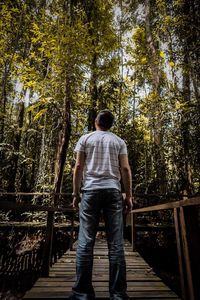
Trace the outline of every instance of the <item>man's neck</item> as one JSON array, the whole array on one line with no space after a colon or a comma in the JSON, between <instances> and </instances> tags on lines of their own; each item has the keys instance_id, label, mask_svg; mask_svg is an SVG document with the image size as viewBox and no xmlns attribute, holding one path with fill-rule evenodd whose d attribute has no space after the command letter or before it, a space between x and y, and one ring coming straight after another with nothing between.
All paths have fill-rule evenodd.
<instances>
[{"instance_id":1,"label":"man's neck","mask_svg":"<svg viewBox=\"0 0 200 300\"><path fill-rule=\"evenodd\" d=\"M110 129L105 129L100 127L96 121L95 123L95 127L97 131L99 131L108 132L109 130Z\"/></svg>"},{"instance_id":2,"label":"man's neck","mask_svg":"<svg viewBox=\"0 0 200 300\"><path fill-rule=\"evenodd\" d=\"M98 131L108 132L109 130L108 129L104 129L102 128L97 126L96 129Z\"/></svg>"}]
</instances>

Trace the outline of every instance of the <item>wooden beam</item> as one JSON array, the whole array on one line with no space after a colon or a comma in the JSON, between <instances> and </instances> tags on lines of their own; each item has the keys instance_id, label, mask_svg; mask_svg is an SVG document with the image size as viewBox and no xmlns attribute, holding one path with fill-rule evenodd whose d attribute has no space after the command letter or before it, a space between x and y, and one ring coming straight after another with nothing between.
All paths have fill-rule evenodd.
<instances>
[{"instance_id":1,"label":"wooden beam","mask_svg":"<svg viewBox=\"0 0 200 300\"><path fill-rule=\"evenodd\" d=\"M131 237L132 249L135 253L136 249L136 216L133 214L131 214Z\"/></svg>"},{"instance_id":2,"label":"wooden beam","mask_svg":"<svg viewBox=\"0 0 200 300\"><path fill-rule=\"evenodd\" d=\"M180 213L180 209L178 208L174 208L174 219L176 238L177 248L178 258L179 268L180 278L180 282L182 294L182 298L183 300L187 300L187 293L185 281L184 267L184 263L182 250L182 246L180 230L180 219L179 215Z\"/></svg>"},{"instance_id":3,"label":"wooden beam","mask_svg":"<svg viewBox=\"0 0 200 300\"><path fill-rule=\"evenodd\" d=\"M71 217L71 224L70 239L70 243L69 248L72 252L73 248L74 236L74 213Z\"/></svg>"},{"instance_id":4,"label":"wooden beam","mask_svg":"<svg viewBox=\"0 0 200 300\"><path fill-rule=\"evenodd\" d=\"M193 282L191 267L191 264L189 252L187 235L186 222L185 224L184 208L182 207L180 207L180 222L181 234L183 246L183 251L185 262L186 273L187 277L188 291L189 299L191 300L195 300Z\"/></svg>"},{"instance_id":5,"label":"wooden beam","mask_svg":"<svg viewBox=\"0 0 200 300\"><path fill-rule=\"evenodd\" d=\"M193 283L193 284L195 299L200 299L200 228L198 218L198 207L191 206L193 207L185 207L184 210L184 215L188 245L189 253L191 268Z\"/></svg>"},{"instance_id":6,"label":"wooden beam","mask_svg":"<svg viewBox=\"0 0 200 300\"><path fill-rule=\"evenodd\" d=\"M40 195L38 196L42 195L40 196L45 195L45 196L48 195L50 196L53 195L51 196L56 195L67 196L71 196L71 193L59 193L49 192L51 193L45 192L47 193L43 192L35 192L31 193L33 192L28 193L26 192L27 193L23 192L0 192L0 197L7 196L19 196L17 195L25 196L29 196L33 195L31 196Z\"/></svg>"},{"instance_id":7,"label":"wooden beam","mask_svg":"<svg viewBox=\"0 0 200 300\"><path fill-rule=\"evenodd\" d=\"M74 209L72 208L65 208L54 206L33 205L29 204L19 203L15 203L7 201L0 201L0 210L8 210L25 211L44 211L53 212L57 211L62 212L70 212L70 213L74 212Z\"/></svg>"},{"instance_id":8,"label":"wooden beam","mask_svg":"<svg viewBox=\"0 0 200 300\"><path fill-rule=\"evenodd\" d=\"M189 206L200 205L200 197L193 197L195 198L191 198L183 200L172 202L162 204L151 206L146 207L132 210L131 213L140 213L154 211L161 210L172 209L184 206Z\"/></svg>"},{"instance_id":9,"label":"wooden beam","mask_svg":"<svg viewBox=\"0 0 200 300\"><path fill-rule=\"evenodd\" d=\"M8 210L29 211L51 211L70 212L74 212L74 208L65 208L54 206L33 205L29 204L19 203L15 203L7 201L0 201L0 210ZM185 200L163 204L136 209L132 210L131 213L138 213L154 211L158 210L162 210L171 209L183 206L189 206L200 205L200 197L194 197L196 198L192 198Z\"/></svg>"},{"instance_id":10,"label":"wooden beam","mask_svg":"<svg viewBox=\"0 0 200 300\"><path fill-rule=\"evenodd\" d=\"M54 213L53 211L49 211L48 213L47 220L46 235L44 247L43 257L42 272L42 276L47 277L49 276L49 272L51 263L52 243L53 239L53 233L54 217Z\"/></svg>"}]
</instances>

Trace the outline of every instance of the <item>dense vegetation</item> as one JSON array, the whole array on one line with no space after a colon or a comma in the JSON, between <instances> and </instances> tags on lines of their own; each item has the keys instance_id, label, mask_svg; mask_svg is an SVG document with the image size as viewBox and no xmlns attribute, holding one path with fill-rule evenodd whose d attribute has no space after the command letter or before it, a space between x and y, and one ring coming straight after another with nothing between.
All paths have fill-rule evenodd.
<instances>
[{"instance_id":1,"label":"dense vegetation","mask_svg":"<svg viewBox=\"0 0 200 300\"><path fill-rule=\"evenodd\" d=\"M116 116L115 132L127 141L129 152L130 162L133 173L134 192L147 193L190 195L200 192L200 103L198 86L199 70L198 60L200 35L199 30L199 14L200 4L198 0L126 0L26 0L7 0L0 3L0 76L1 110L0 139L1 173L0 182L1 190L9 192L18 191L60 192L71 191L71 181L74 162L74 147L80 135L94 129L94 119L100 109L109 108Z\"/></svg>"}]
</instances>

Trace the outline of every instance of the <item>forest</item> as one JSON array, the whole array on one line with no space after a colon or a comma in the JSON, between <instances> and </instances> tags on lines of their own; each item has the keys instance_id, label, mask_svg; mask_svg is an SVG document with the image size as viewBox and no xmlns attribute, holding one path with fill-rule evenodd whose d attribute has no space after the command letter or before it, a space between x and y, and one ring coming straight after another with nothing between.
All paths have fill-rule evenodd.
<instances>
[{"instance_id":1,"label":"forest","mask_svg":"<svg viewBox=\"0 0 200 300\"><path fill-rule=\"evenodd\" d=\"M199 77L199 20L200 4L198 0L104 0L5 0L0 3L0 37L1 106L0 143L1 171L0 180L1 192L71 192L73 165L74 167L74 148L79 136L93 130L96 115L100 109L109 109L114 113L116 120L113 131L125 140L128 146L129 158L133 175L133 188L135 193L169 194L173 196L193 195L200 193L200 105L198 81Z\"/></svg>"},{"instance_id":2,"label":"forest","mask_svg":"<svg viewBox=\"0 0 200 300\"><path fill-rule=\"evenodd\" d=\"M18 204L53 205L59 209L62 205L69 206L71 202L72 178L75 161L74 148L80 136L96 129L94 123L98 112L103 109L109 109L115 116L115 123L112 131L125 140L128 148L129 160L133 176L133 192L136 197L140 197L139 206L148 205L161 203L165 200L174 200L194 197L200 195L200 103L199 90L200 66L199 62L200 46L200 2L195 0L4 0L0 2L0 176L0 196L3 201L14 200L12 205ZM0 267L4 266L4 257L9 266L21 266L25 266L30 256L36 269L32 267L19 280L24 287L16 299L20 299L25 290L29 289L41 271L43 249L45 238L45 219L50 216L50 210L37 212L19 211L6 211L2 209L0 215L1 226L0 233ZM145 227L137 242L144 253L153 253L159 271L163 262L176 273L171 276L171 286L177 284L175 288L179 293L180 287L176 280L178 265L172 215L169 211L140 216L139 222ZM50 232L53 243L51 263L56 261L69 247L74 235L65 229L74 222L66 224L72 215L51 212L52 220L63 223ZM146 232L146 223L161 225L161 219L165 224L165 228L152 233ZM163 247L165 254L164 260L156 245ZM15 292L21 288L14 277ZM27 194L25 203L23 197L22 192ZM143 250L145 242L148 250Z\"/></svg>"}]
</instances>

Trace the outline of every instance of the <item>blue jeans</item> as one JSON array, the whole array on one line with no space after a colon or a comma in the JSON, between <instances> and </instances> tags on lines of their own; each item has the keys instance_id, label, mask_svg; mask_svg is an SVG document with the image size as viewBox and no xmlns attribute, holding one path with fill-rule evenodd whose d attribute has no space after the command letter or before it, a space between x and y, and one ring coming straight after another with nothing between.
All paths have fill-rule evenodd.
<instances>
[{"instance_id":1,"label":"blue jeans","mask_svg":"<svg viewBox=\"0 0 200 300\"><path fill-rule=\"evenodd\" d=\"M126 293L127 286L126 281L126 265L124 256L123 239L123 205L121 192L116 189L99 189L101 190L84 191L80 206L80 224L77 250L76 255L76 282L73 288L73 294L71 299L83 300L88 300L95 299L95 295L92 283L93 255L93 249L95 241L95 237L98 229L100 214L102 210L103 212L107 237L109 260L109 285L110 299L116 300L123 299L129 299Z\"/></svg>"}]
</instances>

